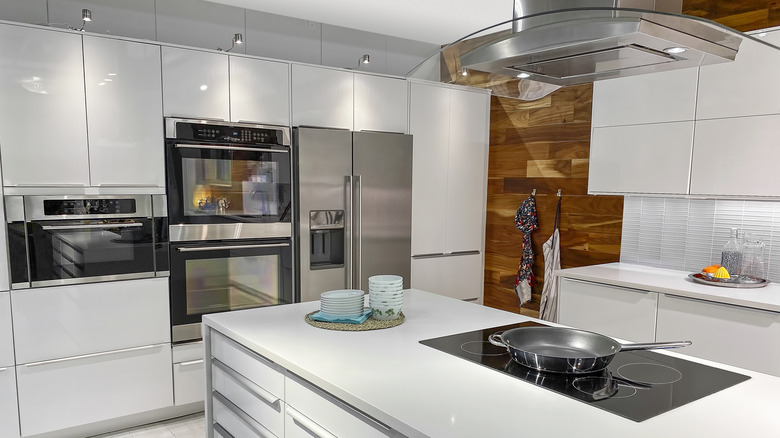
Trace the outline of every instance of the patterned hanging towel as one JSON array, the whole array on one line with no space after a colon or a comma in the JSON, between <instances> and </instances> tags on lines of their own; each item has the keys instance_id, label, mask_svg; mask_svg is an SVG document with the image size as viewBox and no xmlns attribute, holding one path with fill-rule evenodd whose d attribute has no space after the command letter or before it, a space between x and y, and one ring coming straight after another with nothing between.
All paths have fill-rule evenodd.
<instances>
[{"instance_id":1,"label":"patterned hanging towel","mask_svg":"<svg viewBox=\"0 0 780 438\"><path fill-rule=\"evenodd\" d=\"M532 294L531 289L534 284L534 275L532 271L533 265L533 253L531 237L531 233L538 228L536 205L535 196L531 196L524 200L517 211L515 218L515 225L523 234L522 244L523 244L521 260L519 264L518 271L515 282L515 291L518 296L521 306L525 303L531 300Z\"/></svg>"}]
</instances>

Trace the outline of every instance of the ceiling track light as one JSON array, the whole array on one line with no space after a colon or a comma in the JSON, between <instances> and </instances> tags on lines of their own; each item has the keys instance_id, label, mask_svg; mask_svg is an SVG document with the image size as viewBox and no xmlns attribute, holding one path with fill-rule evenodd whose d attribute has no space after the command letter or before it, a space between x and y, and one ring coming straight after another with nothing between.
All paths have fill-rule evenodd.
<instances>
[{"instance_id":1,"label":"ceiling track light","mask_svg":"<svg viewBox=\"0 0 780 438\"><path fill-rule=\"evenodd\" d=\"M358 65L359 67L360 65L361 64L369 64L370 62L370 58L369 54L364 54L364 56L363 54L359 60Z\"/></svg>"},{"instance_id":2,"label":"ceiling track light","mask_svg":"<svg viewBox=\"0 0 780 438\"><path fill-rule=\"evenodd\" d=\"M92 20L92 15L91 10L87 9L82 9L82 23L81 28L75 28L71 26L68 26L68 29L83 32L85 31L85 26L87 22L91 22Z\"/></svg>"},{"instance_id":3,"label":"ceiling track light","mask_svg":"<svg viewBox=\"0 0 780 438\"><path fill-rule=\"evenodd\" d=\"M225 50L221 48L217 48L218 51L230 52L234 49L236 45L240 45L243 44L243 35L240 33L236 33L233 38L231 47L229 49Z\"/></svg>"}]
</instances>

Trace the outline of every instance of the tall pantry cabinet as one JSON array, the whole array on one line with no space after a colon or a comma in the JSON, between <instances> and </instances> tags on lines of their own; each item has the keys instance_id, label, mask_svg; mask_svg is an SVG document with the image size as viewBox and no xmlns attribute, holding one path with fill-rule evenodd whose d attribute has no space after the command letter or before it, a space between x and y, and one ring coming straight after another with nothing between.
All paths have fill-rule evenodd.
<instances>
[{"instance_id":1,"label":"tall pantry cabinet","mask_svg":"<svg viewBox=\"0 0 780 438\"><path fill-rule=\"evenodd\" d=\"M412 287L470 301L482 299L484 255L484 242L490 98L488 92L433 84L412 82L411 86L410 129L414 141L413 164L412 247Z\"/></svg>"}]
</instances>

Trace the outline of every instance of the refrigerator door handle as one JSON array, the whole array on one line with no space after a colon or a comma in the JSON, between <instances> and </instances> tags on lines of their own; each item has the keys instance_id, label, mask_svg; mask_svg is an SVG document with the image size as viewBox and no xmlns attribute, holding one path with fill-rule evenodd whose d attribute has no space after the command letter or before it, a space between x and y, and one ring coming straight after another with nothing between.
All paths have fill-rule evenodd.
<instances>
[{"instance_id":1,"label":"refrigerator door handle","mask_svg":"<svg viewBox=\"0 0 780 438\"><path fill-rule=\"evenodd\" d=\"M357 192L357 205L355 205L357 226L356 235L356 249L354 257L355 259L355 268L357 272L356 278L357 288L362 290L362 232L363 234L362 225L362 175L356 175L355 180Z\"/></svg>"},{"instance_id":2,"label":"refrigerator door handle","mask_svg":"<svg viewBox=\"0 0 780 438\"><path fill-rule=\"evenodd\" d=\"M344 247L345 253L346 275L346 289L353 289L353 280L354 276L353 269L353 213L352 203L353 193L353 180L351 175L345 175L345 211L346 227Z\"/></svg>"}]
</instances>

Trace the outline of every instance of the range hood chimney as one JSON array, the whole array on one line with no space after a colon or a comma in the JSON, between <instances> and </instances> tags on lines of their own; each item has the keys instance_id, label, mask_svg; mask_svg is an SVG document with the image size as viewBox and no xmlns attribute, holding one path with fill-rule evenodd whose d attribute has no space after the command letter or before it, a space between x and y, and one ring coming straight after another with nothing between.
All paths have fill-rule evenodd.
<instances>
[{"instance_id":1,"label":"range hood chimney","mask_svg":"<svg viewBox=\"0 0 780 438\"><path fill-rule=\"evenodd\" d=\"M682 0L515 0L513 31L460 55L461 68L521 78L559 86L573 85L614 78L731 61L735 59L741 40L725 30L681 15Z\"/></svg>"}]
</instances>

